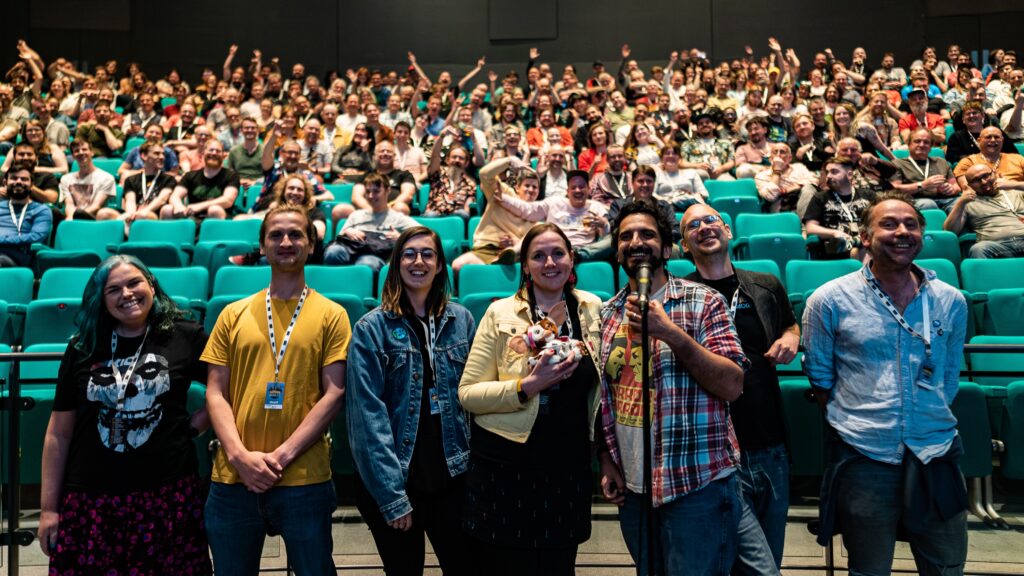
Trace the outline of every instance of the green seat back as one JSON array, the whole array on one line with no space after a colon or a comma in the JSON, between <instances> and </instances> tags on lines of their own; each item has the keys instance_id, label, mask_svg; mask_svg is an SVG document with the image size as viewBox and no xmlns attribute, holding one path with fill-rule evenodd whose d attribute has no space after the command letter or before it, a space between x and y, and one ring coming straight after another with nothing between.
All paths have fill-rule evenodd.
<instances>
[{"instance_id":1,"label":"green seat back","mask_svg":"<svg viewBox=\"0 0 1024 576\"><path fill-rule=\"evenodd\" d=\"M368 267L359 265L341 266L332 266L310 265L305 268L305 277L308 285L323 294L350 294L360 298L373 298L373 270Z\"/></svg>"},{"instance_id":2,"label":"green seat back","mask_svg":"<svg viewBox=\"0 0 1024 576\"><path fill-rule=\"evenodd\" d=\"M943 231L943 225L947 216L946 212L940 209L928 209L920 211L925 219L925 231Z\"/></svg>"},{"instance_id":3,"label":"green seat back","mask_svg":"<svg viewBox=\"0 0 1024 576\"><path fill-rule=\"evenodd\" d=\"M488 308L494 301L502 299L511 296L513 292L478 292L460 298L459 304L465 307L471 314L478 326Z\"/></svg>"},{"instance_id":4,"label":"green seat back","mask_svg":"<svg viewBox=\"0 0 1024 576\"><path fill-rule=\"evenodd\" d=\"M614 270L610 264L606 262L586 262L575 265L575 269L577 277L576 287L581 290L587 291L593 293L613 294L616 292L615 285L615 274Z\"/></svg>"},{"instance_id":5,"label":"green seat back","mask_svg":"<svg viewBox=\"0 0 1024 576\"><path fill-rule=\"evenodd\" d=\"M985 477L992 474L992 438L986 394L981 386L972 382L960 382L958 393L951 406L952 411L957 420L957 428L962 441L964 452L960 460L961 472L967 477Z\"/></svg>"},{"instance_id":6,"label":"green seat back","mask_svg":"<svg viewBox=\"0 0 1024 576\"><path fill-rule=\"evenodd\" d=\"M802 229L799 217L794 212L781 212L772 214L741 214L737 216L733 233L735 238L746 238L756 234L800 234Z\"/></svg>"},{"instance_id":7,"label":"green seat back","mask_svg":"<svg viewBox=\"0 0 1024 576\"><path fill-rule=\"evenodd\" d=\"M986 313L984 332L1000 336L1024 336L1024 288L1010 288L1008 289L997 289L989 291L986 306Z\"/></svg>"},{"instance_id":8,"label":"green seat back","mask_svg":"<svg viewBox=\"0 0 1024 576\"><path fill-rule=\"evenodd\" d=\"M960 288L960 280L954 263L947 259L943 258L935 258L931 259L919 259L915 260L915 264L924 269L933 270L936 274L938 279L958 289Z\"/></svg>"},{"instance_id":9,"label":"green seat back","mask_svg":"<svg viewBox=\"0 0 1024 576\"><path fill-rule=\"evenodd\" d=\"M46 343L67 343L71 337L77 330L74 320L80 305L81 299L80 294L77 298L65 300L57 299L37 300L30 303L27 308L24 335L21 343L26 347L33 344Z\"/></svg>"},{"instance_id":10,"label":"green seat back","mask_svg":"<svg viewBox=\"0 0 1024 576\"><path fill-rule=\"evenodd\" d=\"M774 275L777 278L782 281L780 269L779 265L774 260L767 259L755 260L733 261L734 268Z\"/></svg>"},{"instance_id":11,"label":"green seat back","mask_svg":"<svg viewBox=\"0 0 1024 576\"><path fill-rule=\"evenodd\" d=\"M994 289L1007 288L1024 288L1024 258L990 259L977 259L969 258L962 261L961 266L961 276L964 289L971 293L987 292Z\"/></svg>"},{"instance_id":12,"label":"green seat back","mask_svg":"<svg viewBox=\"0 0 1024 576\"><path fill-rule=\"evenodd\" d=\"M219 269L216 274L212 294L215 296L234 295L239 297L253 294L268 287L271 275L269 266L226 266Z\"/></svg>"},{"instance_id":13,"label":"green seat back","mask_svg":"<svg viewBox=\"0 0 1024 576\"><path fill-rule=\"evenodd\" d=\"M1024 376L1024 352L1016 353L982 352L970 352L968 355L972 369L976 370L1015 371L1021 374L1016 376L976 376L972 378L973 381L984 386L1004 388L1012 381L1019 380ZM981 335L970 338L970 344L988 344L997 345L1001 344L1024 345L1024 336L1002 336Z\"/></svg>"},{"instance_id":14,"label":"green seat back","mask_svg":"<svg viewBox=\"0 0 1024 576\"><path fill-rule=\"evenodd\" d=\"M209 274L206 268L193 266L185 268L150 268L163 290L172 297L180 297L190 300L206 301L208 297L209 279Z\"/></svg>"},{"instance_id":15,"label":"green seat back","mask_svg":"<svg viewBox=\"0 0 1024 576\"><path fill-rule=\"evenodd\" d=\"M817 261L803 260L792 260L787 263L785 271L786 278L785 283L787 290L790 294L803 294L810 290L815 289L836 278L860 269L861 263L855 260L849 259L847 260Z\"/></svg>"},{"instance_id":16,"label":"green seat back","mask_svg":"<svg viewBox=\"0 0 1024 576\"><path fill-rule=\"evenodd\" d=\"M960 264L961 256L959 240L956 234L952 232L939 230L941 231L924 231L922 249L917 257L923 259L929 259L944 258L956 264Z\"/></svg>"},{"instance_id":17,"label":"green seat back","mask_svg":"<svg viewBox=\"0 0 1024 576\"><path fill-rule=\"evenodd\" d=\"M1024 380L1018 380L1009 384L1007 388L1007 394L1004 405L999 436L1004 443L1006 450L1003 456L1001 471L1005 477L1018 480L1024 479Z\"/></svg>"},{"instance_id":18,"label":"green seat back","mask_svg":"<svg viewBox=\"0 0 1024 576\"><path fill-rule=\"evenodd\" d=\"M760 199L756 196L752 197L748 196L721 196L710 200L709 205L720 213L728 213L734 222L739 214L757 214L761 213Z\"/></svg>"},{"instance_id":19,"label":"green seat back","mask_svg":"<svg viewBox=\"0 0 1024 576\"><path fill-rule=\"evenodd\" d=\"M84 294L84 290L93 273L93 269L79 268L53 268L45 271L40 281L37 299L81 299Z\"/></svg>"},{"instance_id":20,"label":"green seat back","mask_svg":"<svg viewBox=\"0 0 1024 576\"><path fill-rule=\"evenodd\" d=\"M745 178L732 181L728 181L708 180L703 183L708 192L710 201L720 197L737 196L742 196L757 199L758 194L754 179Z\"/></svg>"},{"instance_id":21,"label":"green seat back","mask_svg":"<svg viewBox=\"0 0 1024 576\"><path fill-rule=\"evenodd\" d=\"M96 254L102 259L110 255L107 245L120 245L124 240L124 223L119 220L96 221L84 220L63 221L57 229L54 247L57 251L72 252L90 252Z\"/></svg>"},{"instance_id":22,"label":"green seat back","mask_svg":"<svg viewBox=\"0 0 1024 576\"><path fill-rule=\"evenodd\" d=\"M784 270L790 261L799 260L807 260L808 256L805 237L798 233L767 233L751 235L747 240L748 244L744 253L744 259L761 260L770 260L776 263L779 270Z\"/></svg>"},{"instance_id":23,"label":"green seat back","mask_svg":"<svg viewBox=\"0 0 1024 576\"><path fill-rule=\"evenodd\" d=\"M518 290L520 277L520 265L518 263L511 265L500 265L494 264L490 265L470 264L462 267L458 276L458 293L460 298L474 293L485 292L502 292L513 293Z\"/></svg>"}]
</instances>

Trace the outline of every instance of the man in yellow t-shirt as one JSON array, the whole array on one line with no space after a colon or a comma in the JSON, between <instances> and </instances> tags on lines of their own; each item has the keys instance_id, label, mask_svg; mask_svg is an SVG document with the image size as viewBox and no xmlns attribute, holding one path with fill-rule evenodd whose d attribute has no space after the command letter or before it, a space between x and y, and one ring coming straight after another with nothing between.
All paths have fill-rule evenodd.
<instances>
[{"instance_id":1,"label":"man in yellow t-shirt","mask_svg":"<svg viewBox=\"0 0 1024 576\"><path fill-rule=\"evenodd\" d=\"M207 404L213 426L221 445L216 456L204 519L217 576L257 574L265 535L282 535L290 563L299 576L335 573L332 555L331 515L336 506L325 430L342 406L346 355L352 330L345 309L306 287L303 270L316 232L304 210L285 207L269 211L260 230L260 246L271 267L270 288L226 306L218 319L201 359L209 364Z\"/></svg>"}]
</instances>

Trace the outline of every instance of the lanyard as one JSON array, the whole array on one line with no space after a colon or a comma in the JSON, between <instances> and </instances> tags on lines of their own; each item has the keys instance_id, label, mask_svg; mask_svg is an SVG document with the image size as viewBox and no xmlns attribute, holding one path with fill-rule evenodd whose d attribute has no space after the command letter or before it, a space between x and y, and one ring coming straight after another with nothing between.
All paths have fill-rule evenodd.
<instances>
[{"instance_id":1,"label":"lanyard","mask_svg":"<svg viewBox=\"0 0 1024 576\"><path fill-rule=\"evenodd\" d=\"M416 319L424 328L428 335L427 349L428 359L432 373L436 379L435 359L434 354L434 348L436 344L436 328L435 319L432 315L428 315L428 322L424 322L417 315Z\"/></svg>"},{"instance_id":2,"label":"lanyard","mask_svg":"<svg viewBox=\"0 0 1024 576\"><path fill-rule=\"evenodd\" d=\"M275 376L275 381L279 380L279 371L292 333L308 293L308 285L304 287L293 315L282 340L280 351L277 350L271 303L270 288L267 289L266 300L266 304L269 336L272 354L274 355L275 364L274 368Z\"/></svg>"},{"instance_id":3,"label":"lanyard","mask_svg":"<svg viewBox=\"0 0 1024 576\"><path fill-rule=\"evenodd\" d=\"M1006 193L1005 191L1000 191L1000 199L997 203L1004 206L1008 211L1015 216L1017 216L1017 210L1015 209L1012 201ZM13 216L13 208L12 210L12 218ZM19 226L19 233L20 231L20 224ZM1005 201L1005 204L1002 203Z\"/></svg>"},{"instance_id":4,"label":"lanyard","mask_svg":"<svg viewBox=\"0 0 1024 576\"><path fill-rule=\"evenodd\" d=\"M152 195L154 191L162 171L158 170L151 184L147 187L147 180L145 171L142 172L141 180L142 188L142 200L139 204L144 206L152 199Z\"/></svg>"},{"instance_id":5,"label":"lanyard","mask_svg":"<svg viewBox=\"0 0 1024 576\"><path fill-rule=\"evenodd\" d=\"M848 222L857 222L852 212L844 201L840 197L837 192L833 191L833 195L837 202L839 203L840 207ZM856 189L854 189L851 195L851 203L853 202L856 196Z\"/></svg>"},{"instance_id":6,"label":"lanyard","mask_svg":"<svg viewBox=\"0 0 1024 576\"><path fill-rule=\"evenodd\" d=\"M27 202L24 204L22 206L20 217L16 217L14 208L12 202L8 201L8 205L12 220L16 227L19 238L21 235L21 230L26 216L27 208L29 203Z\"/></svg>"},{"instance_id":7,"label":"lanyard","mask_svg":"<svg viewBox=\"0 0 1024 576\"><path fill-rule=\"evenodd\" d=\"M925 167L923 171L914 158L908 158L915 169L923 176L926 181L929 176L930 166L930 162L926 157L925 163Z\"/></svg>"},{"instance_id":8,"label":"lanyard","mask_svg":"<svg viewBox=\"0 0 1024 576\"><path fill-rule=\"evenodd\" d=\"M875 278L868 278L868 283L875 294L900 326L914 337L920 338L924 342L926 355L930 357L931 353L930 322L930 312L927 294L922 293L922 309L924 333L922 334L916 332L897 309L890 299L881 288L881 287Z\"/></svg>"},{"instance_id":9,"label":"lanyard","mask_svg":"<svg viewBox=\"0 0 1024 576\"><path fill-rule=\"evenodd\" d=\"M147 327L143 339L131 360L124 375L122 375L116 364L114 357L118 343L118 337L116 329L112 331L111 338L111 361L110 365L113 376L118 387L117 406L118 410L123 410L127 388L127 384L129 383L134 372L146 339L148 336L149 328Z\"/></svg>"}]
</instances>

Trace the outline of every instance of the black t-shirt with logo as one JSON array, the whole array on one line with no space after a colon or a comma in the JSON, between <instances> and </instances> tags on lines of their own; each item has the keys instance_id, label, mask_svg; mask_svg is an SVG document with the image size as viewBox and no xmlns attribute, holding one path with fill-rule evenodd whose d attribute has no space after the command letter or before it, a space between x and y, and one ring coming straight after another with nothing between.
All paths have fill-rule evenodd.
<instances>
[{"instance_id":1,"label":"black t-shirt with logo","mask_svg":"<svg viewBox=\"0 0 1024 576\"><path fill-rule=\"evenodd\" d=\"M782 418L781 394L775 369L764 356L772 344L766 336L765 329L749 296L740 292L738 296L734 321L743 351L751 363L745 374L743 393L736 401L730 403L730 412L741 450L758 450L785 443L785 430ZM694 279L719 292L725 299L730 308L739 285L738 277L734 274L726 278L716 280Z\"/></svg>"},{"instance_id":2,"label":"black t-shirt with logo","mask_svg":"<svg viewBox=\"0 0 1024 576\"><path fill-rule=\"evenodd\" d=\"M116 493L147 489L171 483L197 471L197 460L190 432L190 415L187 409L187 393L192 381L206 382L206 365L199 360L208 338L199 324L179 320L168 334L151 331L147 337L120 337L114 359L122 375L126 375L132 358L141 343L143 348L123 395L122 407L118 407L119 388L111 370L110 333L98 334L96 350L89 358L74 348L74 341L69 345L61 364L53 407L54 411L75 411L75 423L65 471L64 484L67 489Z\"/></svg>"}]
</instances>

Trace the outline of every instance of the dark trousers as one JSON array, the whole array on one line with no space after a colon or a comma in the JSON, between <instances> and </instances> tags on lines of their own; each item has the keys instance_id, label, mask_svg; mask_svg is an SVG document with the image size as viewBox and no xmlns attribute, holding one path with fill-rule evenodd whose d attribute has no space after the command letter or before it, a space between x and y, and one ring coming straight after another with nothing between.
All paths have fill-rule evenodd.
<instances>
[{"instance_id":1,"label":"dark trousers","mask_svg":"<svg viewBox=\"0 0 1024 576\"><path fill-rule=\"evenodd\" d=\"M420 576L424 573L425 536L429 539L445 576L471 575L469 539L462 531L462 509L464 498L464 475L451 479L445 492L427 497L409 494L413 510L413 523L411 528L404 532L390 527L381 514L377 503L366 489L360 478L356 474L355 485L356 505L372 534L386 574L390 576Z\"/></svg>"}]
</instances>

